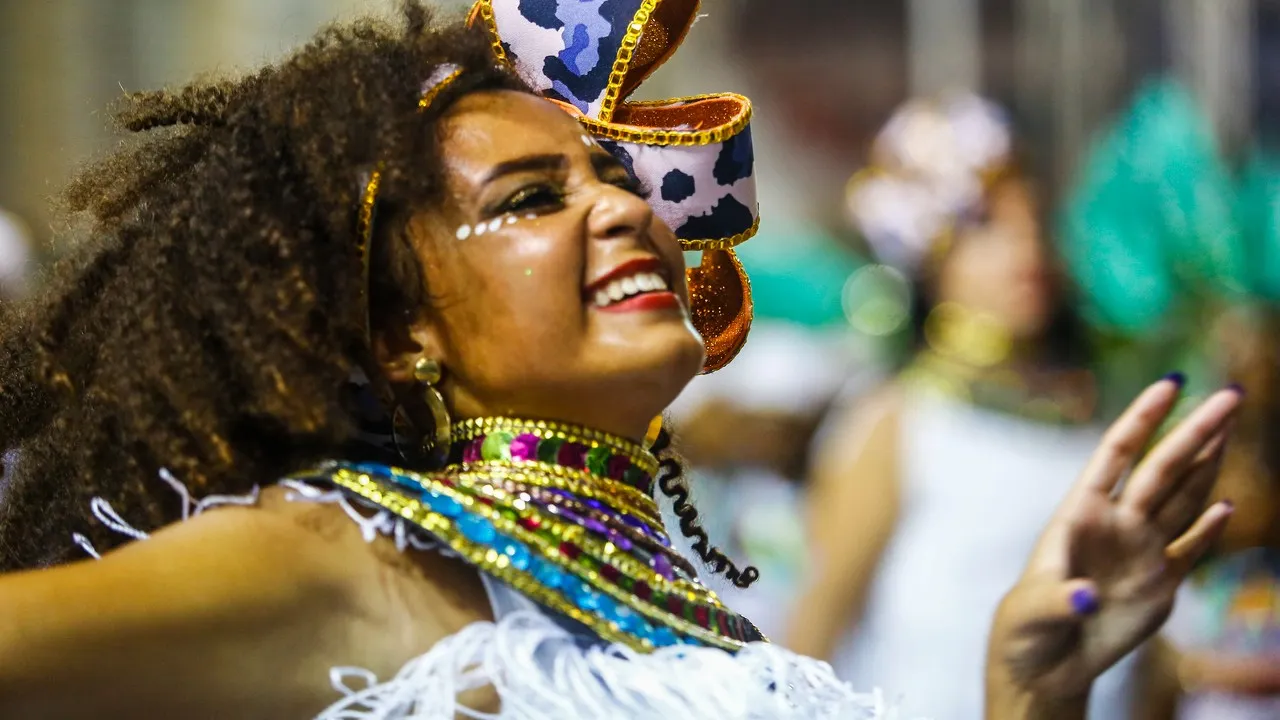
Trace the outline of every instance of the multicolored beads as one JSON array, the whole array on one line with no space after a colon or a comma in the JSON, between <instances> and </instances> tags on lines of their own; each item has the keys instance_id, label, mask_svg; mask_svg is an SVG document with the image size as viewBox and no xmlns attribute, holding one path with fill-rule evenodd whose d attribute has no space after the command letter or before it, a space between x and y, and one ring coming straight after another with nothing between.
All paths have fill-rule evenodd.
<instances>
[{"instance_id":1,"label":"multicolored beads","mask_svg":"<svg viewBox=\"0 0 1280 720\"><path fill-rule=\"evenodd\" d=\"M639 445L608 434L546 421L524 421L501 418L485 418L465 421L455 425L453 431L454 445L450 459L451 463L468 465L486 461L538 462L582 471L628 485L650 496L659 461L654 456Z\"/></svg>"},{"instance_id":2,"label":"multicolored beads","mask_svg":"<svg viewBox=\"0 0 1280 720\"><path fill-rule=\"evenodd\" d=\"M608 642L621 642L641 651L681 643L704 644L734 650L762 637L749 621L727 610L711 592L692 579L681 577L666 553L612 542L607 523L570 513L558 511L485 483L483 477L452 468L447 474L426 476L376 464L332 464L298 479L323 480L381 506L420 526L484 571L508 583L541 604L585 624Z\"/></svg>"}]
</instances>

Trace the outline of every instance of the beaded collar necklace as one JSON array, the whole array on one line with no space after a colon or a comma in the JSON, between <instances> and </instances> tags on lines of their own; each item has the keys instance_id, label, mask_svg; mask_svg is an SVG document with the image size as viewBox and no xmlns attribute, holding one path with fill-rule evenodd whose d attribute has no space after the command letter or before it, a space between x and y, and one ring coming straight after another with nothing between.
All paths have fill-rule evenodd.
<instances>
[{"instance_id":1,"label":"beaded collar necklace","mask_svg":"<svg viewBox=\"0 0 1280 720\"><path fill-rule=\"evenodd\" d=\"M582 623L606 641L621 643L641 652L684 642L735 650L764 637L747 619L727 609L715 594L700 583L691 564L672 548L651 493L659 461L640 445L604 433L557 423L484 417L455 425L449 465L435 473L419 473L380 463L328 462L292 479L330 484L408 520L481 570L510 585L548 609Z\"/></svg>"}]
</instances>

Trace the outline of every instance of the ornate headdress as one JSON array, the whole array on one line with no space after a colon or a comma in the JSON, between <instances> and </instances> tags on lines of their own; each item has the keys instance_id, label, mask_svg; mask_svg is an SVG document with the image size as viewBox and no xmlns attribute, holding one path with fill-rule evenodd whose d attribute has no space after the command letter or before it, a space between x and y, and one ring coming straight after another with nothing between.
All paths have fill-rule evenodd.
<instances>
[{"instance_id":1,"label":"ornate headdress","mask_svg":"<svg viewBox=\"0 0 1280 720\"><path fill-rule=\"evenodd\" d=\"M854 175L847 188L847 208L851 219L881 261L911 276L959 219L974 210L981 201L988 174L1005 168L1011 160L1012 140L1008 122L1002 109L974 95L965 94L940 102L912 101L897 111L874 142L871 166Z\"/></svg>"},{"instance_id":2,"label":"ornate headdress","mask_svg":"<svg viewBox=\"0 0 1280 720\"><path fill-rule=\"evenodd\" d=\"M639 84L672 55L696 19L700 0L477 0L469 22L487 29L497 58L513 67L534 88L572 113L606 149L617 156L653 193L650 199L655 211L675 232L685 250L703 252L701 265L689 270L693 322L707 344L706 373L722 368L742 349L753 316L748 278L732 248L756 234L758 219L750 129L751 107L748 98L733 94L708 95L651 102L627 101Z\"/></svg>"}]
</instances>

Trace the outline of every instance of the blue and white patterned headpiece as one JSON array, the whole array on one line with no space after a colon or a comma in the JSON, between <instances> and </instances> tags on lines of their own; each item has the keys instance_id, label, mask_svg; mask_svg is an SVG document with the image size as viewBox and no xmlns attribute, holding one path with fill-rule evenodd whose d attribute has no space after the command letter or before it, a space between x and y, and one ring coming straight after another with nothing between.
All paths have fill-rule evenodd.
<instances>
[{"instance_id":1,"label":"blue and white patterned headpiece","mask_svg":"<svg viewBox=\"0 0 1280 720\"><path fill-rule=\"evenodd\" d=\"M497 58L509 64L536 89L580 119L586 129L653 191L650 200L656 213L673 229L685 250L704 252L701 265L688 271L693 300L693 319L708 347L707 372L727 364L744 344L752 313L748 280L732 248L756 234L759 221L750 130L751 104L745 96L727 93L638 103L627 100L640 83L672 55L696 19L699 0L477 0L470 21L487 29Z\"/></svg>"}]
</instances>

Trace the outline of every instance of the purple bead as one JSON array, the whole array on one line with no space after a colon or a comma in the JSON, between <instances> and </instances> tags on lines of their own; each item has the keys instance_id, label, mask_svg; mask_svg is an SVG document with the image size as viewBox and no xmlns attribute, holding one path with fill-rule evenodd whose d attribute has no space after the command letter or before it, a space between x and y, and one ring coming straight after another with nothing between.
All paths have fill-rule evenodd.
<instances>
[{"instance_id":1,"label":"purple bead","mask_svg":"<svg viewBox=\"0 0 1280 720\"><path fill-rule=\"evenodd\" d=\"M652 557L650 563L651 567L659 574L669 580L674 579L675 575L673 566L667 558L661 554L657 554Z\"/></svg>"},{"instance_id":2,"label":"purple bead","mask_svg":"<svg viewBox=\"0 0 1280 720\"><path fill-rule=\"evenodd\" d=\"M645 524L633 517L627 514L621 514L622 521L627 524L638 529L645 529Z\"/></svg>"},{"instance_id":3,"label":"purple bead","mask_svg":"<svg viewBox=\"0 0 1280 720\"><path fill-rule=\"evenodd\" d=\"M589 530L598 534L603 534L607 533L607 527L599 521L593 518L584 518L582 524Z\"/></svg>"},{"instance_id":4,"label":"purple bead","mask_svg":"<svg viewBox=\"0 0 1280 720\"><path fill-rule=\"evenodd\" d=\"M606 510L605 506L597 500L589 498L584 498L583 501L588 506L598 510Z\"/></svg>"},{"instance_id":5,"label":"purple bead","mask_svg":"<svg viewBox=\"0 0 1280 720\"><path fill-rule=\"evenodd\" d=\"M624 475L631 465L630 461L627 457L620 455L616 455L610 458L607 468L609 478L615 480L619 481L623 479Z\"/></svg>"},{"instance_id":6,"label":"purple bead","mask_svg":"<svg viewBox=\"0 0 1280 720\"><path fill-rule=\"evenodd\" d=\"M560 449L557 460L560 465L575 469L584 469L588 450L586 447L578 443L566 442Z\"/></svg>"},{"instance_id":7,"label":"purple bead","mask_svg":"<svg viewBox=\"0 0 1280 720\"><path fill-rule=\"evenodd\" d=\"M481 460L481 450L484 443L485 436L480 436L468 444L463 451L463 462L468 464L477 463Z\"/></svg>"},{"instance_id":8,"label":"purple bead","mask_svg":"<svg viewBox=\"0 0 1280 720\"><path fill-rule=\"evenodd\" d=\"M513 439L510 446L510 452L512 460L523 461L531 461L537 459L537 449L540 439L536 435L528 434L522 434Z\"/></svg>"},{"instance_id":9,"label":"purple bead","mask_svg":"<svg viewBox=\"0 0 1280 720\"><path fill-rule=\"evenodd\" d=\"M608 531L608 538L616 547L625 552L628 552L632 550L634 546L631 540L625 536L615 531Z\"/></svg>"}]
</instances>

